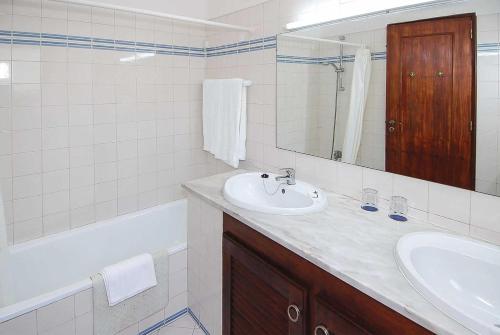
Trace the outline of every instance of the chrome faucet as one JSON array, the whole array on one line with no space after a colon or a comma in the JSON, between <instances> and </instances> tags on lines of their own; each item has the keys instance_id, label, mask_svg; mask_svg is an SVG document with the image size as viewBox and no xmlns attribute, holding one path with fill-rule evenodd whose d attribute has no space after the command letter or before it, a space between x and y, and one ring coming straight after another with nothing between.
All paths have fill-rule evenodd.
<instances>
[{"instance_id":1,"label":"chrome faucet","mask_svg":"<svg viewBox=\"0 0 500 335\"><path fill-rule=\"evenodd\" d=\"M292 168L282 168L284 169L280 169L280 171L283 171L287 174L283 176L279 176L275 177L275 180L278 181L285 179L288 186L289 185L294 185L296 184L295 179L295 170Z\"/></svg>"}]
</instances>

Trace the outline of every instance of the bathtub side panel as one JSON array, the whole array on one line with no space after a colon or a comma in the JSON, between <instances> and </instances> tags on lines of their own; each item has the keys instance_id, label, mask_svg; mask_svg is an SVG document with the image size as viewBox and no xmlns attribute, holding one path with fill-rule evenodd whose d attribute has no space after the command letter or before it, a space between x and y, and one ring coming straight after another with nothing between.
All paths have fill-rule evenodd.
<instances>
[{"instance_id":1,"label":"bathtub side panel","mask_svg":"<svg viewBox=\"0 0 500 335\"><path fill-rule=\"evenodd\" d=\"M81 300L81 296L86 295L91 297L91 288L78 294L73 295L48 305L38 309L4 322L0 324L0 335L10 335L14 334L25 335L33 335L58 334L73 335L77 334L88 335L92 334L93 328L92 299ZM76 305L81 312L77 314L75 309Z\"/></svg>"},{"instance_id":2,"label":"bathtub side panel","mask_svg":"<svg viewBox=\"0 0 500 335\"><path fill-rule=\"evenodd\" d=\"M93 308L92 289L90 288L10 320L0 323L0 335L43 335L54 334L77 335L93 335ZM117 334L136 334L147 329L177 313L187 307L187 250L185 249L169 255L169 300L162 309L141 320L130 320L130 324Z\"/></svg>"}]
</instances>

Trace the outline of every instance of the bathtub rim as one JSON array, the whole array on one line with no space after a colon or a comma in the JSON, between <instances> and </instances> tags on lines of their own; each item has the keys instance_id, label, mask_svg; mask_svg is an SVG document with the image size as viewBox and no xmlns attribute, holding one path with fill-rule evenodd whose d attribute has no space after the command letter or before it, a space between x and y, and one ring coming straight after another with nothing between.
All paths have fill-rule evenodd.
<instances>
[{"instance_id":1,"label":"bathtub rim","mask_svg":"<svg viewBox=\"0 0 500 335\"><path fill-rule=\"evenodd\" d=\"M89 277L56 289L6 306L0 307L0 323L6 322L20 316L44 307L90 288L92 288L92 281ZM14 254L31 248L74 235L83 231L91 231L103 226L110 225L123 220L131 219L149 212L159 211L166 208L178 206L180 204L187 204L187 199L182 199L134 212L97 222L87 225L40 238L10 246L9 246L7 255ZM185 250L187 250L187 241L176 244L169 248L165 248L169 256Z\"/></svg>"},{"instance_id":2,"label":"bathtub rim","mask_svg":"<svg viewBox=\"0 0 500 335\"><path fill-rule=\"evenodd\" d=\"M77 282L37 296L0 308L0 323L6 322L17 317L31 312L76 294L92 287L92 282L89 278Z\"/></svg>"}]
</instances>

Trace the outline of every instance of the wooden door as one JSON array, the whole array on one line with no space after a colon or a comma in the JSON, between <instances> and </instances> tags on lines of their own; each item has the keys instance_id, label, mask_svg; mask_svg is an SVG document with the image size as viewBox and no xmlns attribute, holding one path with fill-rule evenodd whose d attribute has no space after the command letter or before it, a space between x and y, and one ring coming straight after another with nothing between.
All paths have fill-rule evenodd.
<instances>
[{"instance_id":1,"label":"wooden door","mask_svg":"<svg viewBox=\"0 0 500 335\"><path fill-rule=\"evenodd\" d=\"M252 252L225 234L223 241L223 335L305 335L305 304L307 300L307 291L297 283L285 276L279 271Z\"/></svg>"},{"instance_id":2,"label":"wooden door","mask_svg":"<svg viewBox=\"0 0 500 335\"><path fill-rule=\"evenodd\" d=\"M475 181L475 43L474 33L475 14L464 15L389 25L387 30L387 54L386 171L468 189L474 189Z\"/></svg>"}]
</instances>

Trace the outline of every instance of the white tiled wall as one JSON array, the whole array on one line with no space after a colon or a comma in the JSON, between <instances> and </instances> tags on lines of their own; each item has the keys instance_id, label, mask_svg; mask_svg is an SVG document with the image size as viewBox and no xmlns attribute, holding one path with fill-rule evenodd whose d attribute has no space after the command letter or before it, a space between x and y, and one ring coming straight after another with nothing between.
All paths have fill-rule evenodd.
<instances>
[{"instance_id":1,"label":"white tiled wall","mask_svg":"<svg viewBox=\"0 0 500 335\"><path fill-rule=\"evenodd\" d=\"M0 44L0 106L0 183L7 219L7 235L9 243L17 243L175 199L182 196L179 184L187 180L221 171L227 168L201 150L201 82L205 77L220 78L237 76L252 80L254 84L249 90L248 159L245 166L268 168L294 165L296 161L311 160L276 148L275 103L276 74L275 49L208 58L159 55L144 57L127 52L42 46ZM206 32L200 28L127 13L73 6L38 0L5 0L0 8L0 30L43 32L203 47L206 39L210 46L277 34L284 24L297 18L309 7L305 1L272 0L223 17L218 20L255 27L252 34L229 32ZM491 117L498 108L498 53L479 55L478 78L479 91L490 94L479 102L478 111L488 110ZM382 147L370 145L382 137L382 119L376 116L383 108L383 96L377 91L369 99L366 117L365 138L371 138L361 148L360 159L373 162L376 156L383 165ZM478 181L478 186L489 192L496 187L500 159L492 158L498 148L498 132L490 129L487 148L478 151L479 174L488 176ZM479 42L498 40L498 15L478 19ZM375 60L372 87L382 87L384 68ZM386 35L371 31L372 43L381 44L377 37ZM479 121L478 128L490 126L495 123ZM361 33L347 38L354 40L364 39ZM344 85L349 89L348 70ZM320 113L321 124L325 123Z\"/></svg>"},{"instance_id":2,"label":"white tiled wall","mask_svg":"<svg viewBox=\"0 0 500 335\"><path fill-rule=\"evenodd\" d=\"M93 304L92 289L88 289L43 307L0 324L0 335L93 335ZM187 251L183 250L169 256L169 301L165 301L165 307L142 320L130 320L130 325L115 335L122 335L137 334L187 307Z\"/></svg>"},{"instance_id":3,"label":"white tiled wall","mask_svg":"<svg viewBox=\"0 0 500 335\"><path fill-rule=\"evenodd\" d=\"M494 51L485 51L484 48L478 52L477 63L477 136L476 187L478 191L500 195L500 89L499 85L500 79L500 53L498 50ZM487 43L500 43L500 14L478 16L477 27L477 35L478 43L482 44Z\"/></svg>"},{"instance_id":4,"label":"white tiled wall","mask_svg":"<svg viewBox=\"0 0 500 335\"><path fill-rule=\"evenodd\" d=\"M223 223L223 215L222 211L213 207L196 196L188 195L188 304L194 314L203 324L210 334L222 334L222 245Z\"/></svg>"},{"instance_id":5,"label":"white tiled wall","mask_svg":"<svg viewBox=\"0 0 500 335\"><path fill-rule=\"evenodd\" d=\"M0 44L0 185L7 217L8 243L17 243L177 199L183 196L179 186L183 181L213 173L217 170L216 162L201 150L201 82L205 76L205 57L179 56L39 45ZM43 0L2 0L0 7L0 30L62 34L199 47L204 47L205 33L203 26L189 26L155 18L115 11L69 5Z\"/></svg>"}]
</instances>

